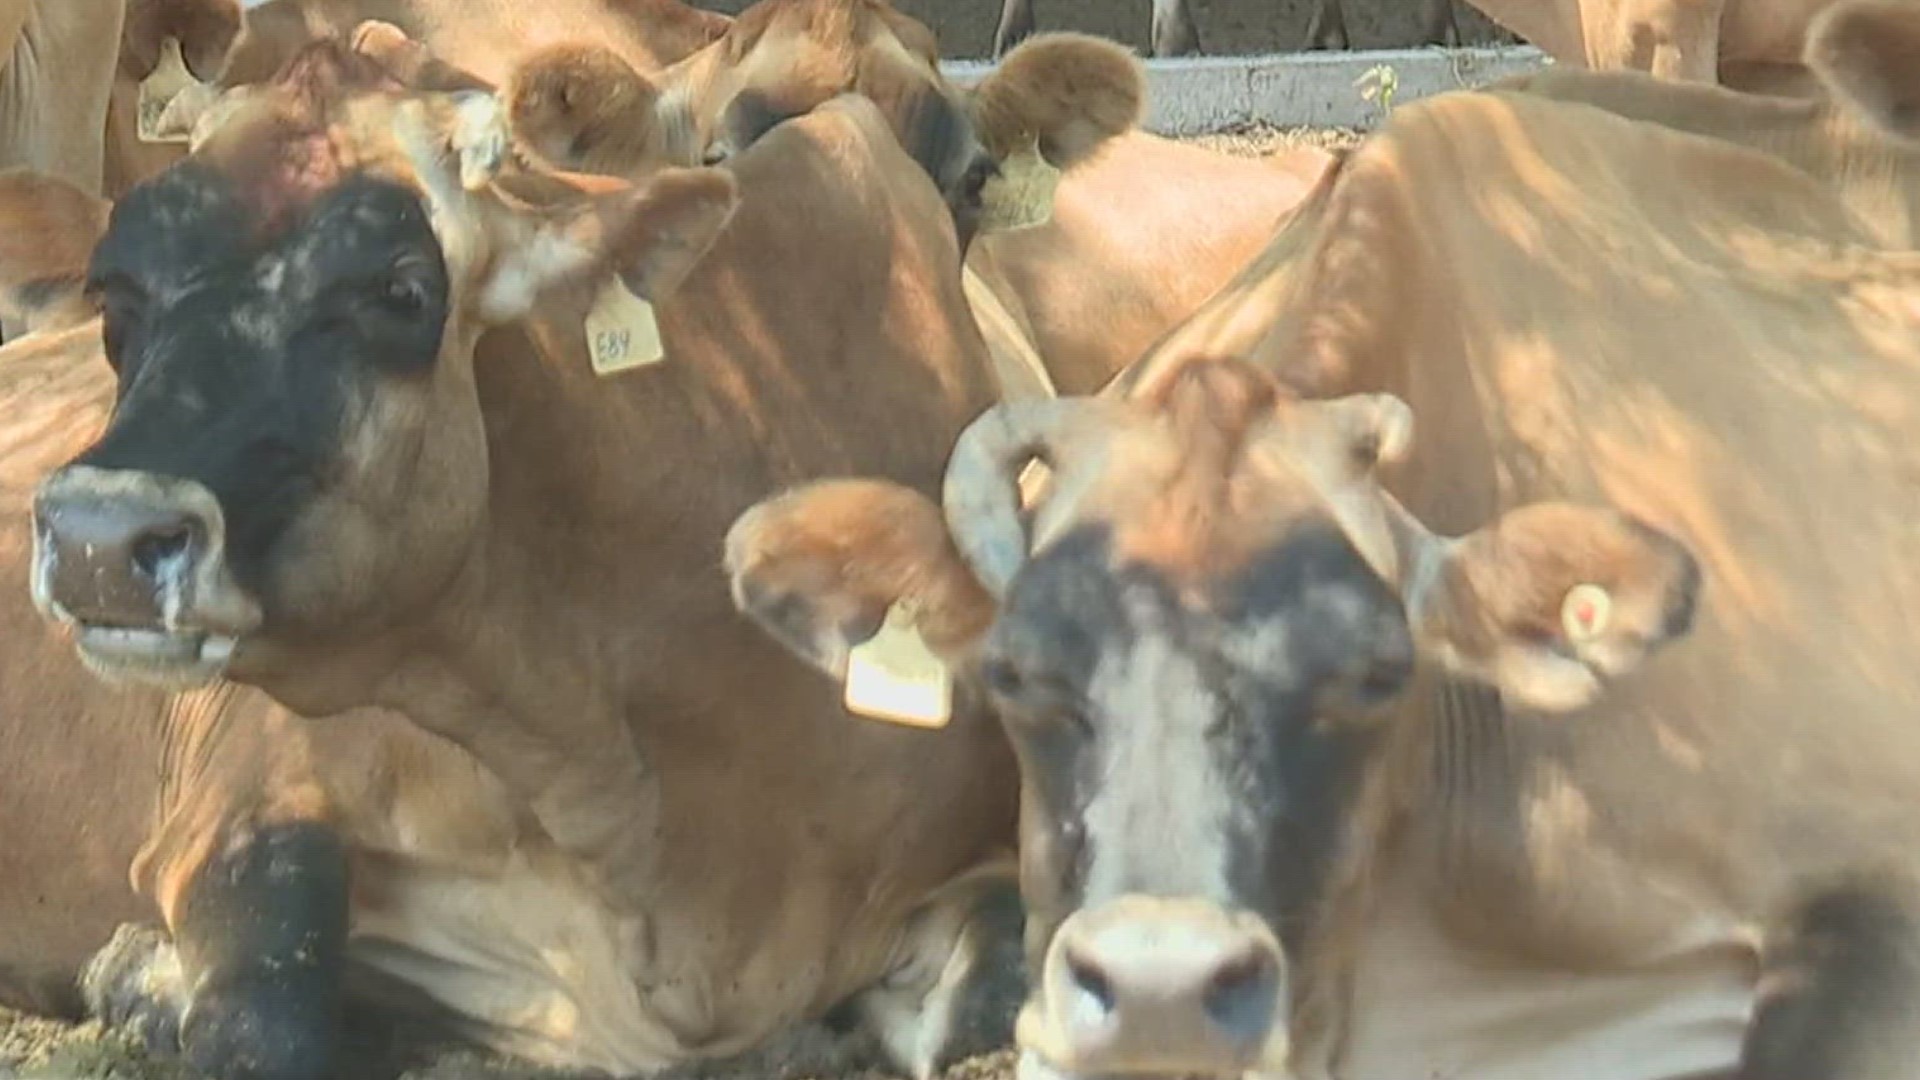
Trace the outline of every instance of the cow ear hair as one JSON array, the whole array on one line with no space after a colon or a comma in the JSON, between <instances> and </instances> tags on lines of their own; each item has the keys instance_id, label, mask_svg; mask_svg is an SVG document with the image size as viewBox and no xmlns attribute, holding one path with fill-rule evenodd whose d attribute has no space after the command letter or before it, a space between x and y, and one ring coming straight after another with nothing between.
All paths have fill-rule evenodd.
<instances>
[{"instance_id":1,"label":"cow ear hair","mask_svg":"<svg viewBox=\"0 0 1920 1080\"><path fill-rule=\"evenodd\" d=\"M736 608L798 658L836 679L845 679L852 648L874 637L896 605L911 604L917 631L935 653L956 659L976 642L992 619L993 603L966 567L949 537L939 508L919 492L884 481L834 479L816 482L760 502L737 518L726 537L724 562Z\"/></svg>"},{"instance_id":2,"label":"cow ear hair","mask_svg":"<svg viewBox=\"0 0 1920 1080\"><path fill-rule=\"evenodd\" d=\"M1554 502L1526 505L1460 540L1434 540L1407 570L1407 605L1420 651L1453 673L1495 685L1510 702L1552 713L1582 708L1599 698L1608 683L1638 668L1660 649L1688 635L1693 629L1702 591L1702 570L1688 548L1674 536L1612 509Z\"/></svg>"}]
</instances>

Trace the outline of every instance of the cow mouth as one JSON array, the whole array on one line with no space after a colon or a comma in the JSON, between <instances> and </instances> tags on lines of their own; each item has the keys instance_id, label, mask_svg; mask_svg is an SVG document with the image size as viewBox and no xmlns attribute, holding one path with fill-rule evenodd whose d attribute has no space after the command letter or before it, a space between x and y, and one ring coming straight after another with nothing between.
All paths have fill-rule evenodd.
<instances>
[{"instance_id":1,"label":"cow mouth","mask_svg":"<svg viewBox=\"0 0 1920 1080\"><path fill-rule=\"evenodd\" d=\"M208 632L74 623L73 630L75 648L84 664L98 676L112 681L137 683L181 690L204 686L223 677L239 643L236 637Z\"/></svg>"}]
</instances>

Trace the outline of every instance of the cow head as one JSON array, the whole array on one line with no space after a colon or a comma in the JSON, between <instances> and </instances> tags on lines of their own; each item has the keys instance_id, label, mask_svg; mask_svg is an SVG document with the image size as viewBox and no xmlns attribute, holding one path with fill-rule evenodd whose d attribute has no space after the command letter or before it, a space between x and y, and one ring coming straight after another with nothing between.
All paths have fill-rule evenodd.
<instances>
[{"instance_id":1,"label":"cow head","mask_svg":"<svg viewBox=\"0 0 1920 1080\"><path fill-rule=\"evenodd\" d=\"M977 228L1019 215L1005 204L1035 197L1022 188L1029 173L1072 168L1106 140L1134 126L1143 108L1144 80L1135 57L1116 43L1085 35L1055 33L1025 41L969 92L953 86L940 73L937 43L928 28L880 0L763 0L742 14L719 40L657 76L641 75L610 51L587 43L553 46L528 58L514 75L508 96L514 131L532 148L558 166L627 176L669 161L716 163L746 148L774 125L850 91L874 100L901 143L943 191L960 230L963 250Z\"/></svg>"},{"instance_id":2,"label":"cow head","mask_svg":"<svg viewBox=\"0 0 1920 1080\"><path fill-rule=\"evenodd\" d=\"M103 306L107 355L119 378L113 421L90 448L46 479L36 497L33 596L44 615L74 628L80 653L99 672L177 685L206 682L232 663L237 676L290 642L344 646L356 627L389 626L456 577L485 513L490 471L472 356L483 331L553 301L585 311L596 288L617 274L639 296L657 301L673 289L716 238L738 199L732 178L712 169L671 170L644 184L533 171L513 162L492 95L413 91L364 54L328 39L299 52L272 83L246 89L184 160L120 200L93 255L87 284Z\"/></svg>"},{"instance_id":3,"label":"cow head","mask_svg":"<svg viewBox=\"0 0 1920 1080\"><path fill-rule=\"evenodd\" d=\"M867 481L826 481L760 504L735 522L726 555L737 605L798 654L835 675L889 608L907 601L930 648L996 701L1021 764L1021 860L1034 988L1018 1029L1029 1075L1286 1073L1289 1026L1315 915L1358 814L1368 753L1393 722L1418 715L1419 687L1456 677L1491 685L1514 707L1576 709L1690 626L1700 580L1694 559L1675 539L1611 510L1556 503L1527 506L1462 539L1432 535L1379 485L1375 469L1409 450L1411 411L1391 395L1300 401L1248 364L1196 362L1129 400L1085 399L999 405L965 431L949 463L943 512L912 491ZM1053 469L1046 495L1024 509L1015 473L1036 456Z\"/></svg>"}]
</instances>

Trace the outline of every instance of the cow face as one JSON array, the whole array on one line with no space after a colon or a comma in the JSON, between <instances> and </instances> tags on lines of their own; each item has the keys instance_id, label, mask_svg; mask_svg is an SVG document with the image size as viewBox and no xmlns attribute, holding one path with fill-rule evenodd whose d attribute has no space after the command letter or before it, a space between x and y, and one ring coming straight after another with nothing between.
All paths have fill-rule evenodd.
<instances>
[{"instance_id":1,"label":"cow face","mask_svg":"<svg viewBox=\"0 0 1920 1080\"><path fill-rule=\"evenodd\" d=\"M1021 765L1023 883L1035 990L1018 1026L1029 1075L1285 1073L1295 970L1307 969L1316 911L1355 840L1368 770L1392 719L1418 715L1419 687L1440 674L1492 684L1515 706L1575 708L1690 625L1699 580L1694 559L1674 539L1611 511L1551 503L1527 507L1462 540L1433 537L1377 484L1374 470L1409 447L1410 410L1384 394L1306 402L1287 396L1263 373L1239 363L1192 363L1128 401L1089 400L1003 405L975 422L957 445L948 473L944 514L903 488L841 481L805 489L753 509L736 524L727 552L738 605L801 655L832 672L891 604L911 600L925 639L997 703ZM1022 508L1014 474L1036 455L1054 470L1038 506Z\"/></svg>"},{"instance_id":2,"label":"cow face","mask_svg":"<svg viewBox=\"0 0 1920 1080\"><path fill-rule=\"evenodd\" d=\"M738 17L719 40L664 72L643 76L606 48L586 43L559 44L532 55L515 70L506 94L515 135L549 161L563 167L632 176L674 161L718 163L749 147L771 127L848 92L873 100L902 145L938 186L953 212L963 251L976 230L1030 215L1024 178L1036 171L1069 169L1139 120L1145 85L1137 60L1115 43L1085 35L1047 34L1021 44L971 91L951 85L939 71L937 42L927 27L881 0L761 0Z\"/></svg>"},{"instance_id":3,"label":"cow face","mask_svg":"<svg viewBox=\"0 0 1920 1080\"><path fill-rule=\"evenodd\" d=\"M580 299L615 272L639 295L657 300L680 280L729 218L736 197L732 179L709 170L677 170L645 186L524 171L506 160L504 131L490 95L412 93L365 56L328 40L300 53L271 85L250 89L185 160L118 203L89 268L89 287L103 305L107 354L119 377L113 421L95 444L44 482L36 500L35 598L44 615L74 627L82 656L101 673L178 685L200 683L289 641L325 645L398 620L449 585L469 551L488 501L488 451L472 365L476 342L487 327L520 318L545 298Z\"/></svg>"}]
</instances>

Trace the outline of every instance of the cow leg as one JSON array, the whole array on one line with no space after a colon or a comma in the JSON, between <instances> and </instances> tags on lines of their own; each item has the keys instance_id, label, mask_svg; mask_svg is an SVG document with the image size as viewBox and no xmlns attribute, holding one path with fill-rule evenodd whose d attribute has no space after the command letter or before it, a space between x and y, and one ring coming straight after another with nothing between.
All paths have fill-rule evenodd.
<instances>
[{"instance_id":1,"label":"cow leg","mask_svg":"<svg viewBox=\"0 0 1920 1080\"><path fill-rule=\"evenodd\" d=\"M1760 1001L1746 1038L1739 1080L1890 1080L1912 1076L1915 1062L1920 1060L1920 1026L1913 1022L1920 1009L1920 889L1870 882L1827 891L1805 906L1766 949Z\"/></svg>"},{"instance_id":2,"label":"cow leg","mask_svg":"<svg viewBox=\"0 0 1920 1080\"><path fill-rule=\"evenodd\" d=\"M926 1080L961 1060L1005 1047L1012 1042L1014 1018L1027 992L1022 935L1025 921L1016 878L1011 874L978 877L960 884L921 911L909 927L895 969L884 982L851 1000L847 1013L878 1040L889 1063L917 1080Z\"/></svg>"},{"instance_id":3,"label":"cow leg","mask_svg":"<svg viewBox=\"0 0 1920 1080\"><path fill-rule=\"evenodd\" d=\"M191 1067L226 1080L318 1080L331 1075L338 1034L347 929L346 855L337 836L325 823L299 821L239 831L205 857L187 877L170 907L171 937L151 928L124 928L87 968L81 988L90 1008L110 1025L130 1027L158 1051L180 1053Z\"/></svg>"},{"instance_id":4,"label":"cow leg","mask_svg":"<svg viewBox=\"0 0 1920 1080\"><path fill-rule=\"evenodd\" d=\"M1197 27L1187 7L1186 0L1153 0L1153 12L1151 30L1151 48L1155 57L1170 57L1197 54L1202 50Z\"/></svg>"},{"instance_id":5,"label":"cow leg","mask_svg":"<svg viewBox=\"0 0 1920 1080\"><path fill-rule=\"evenodd\" d=\"M1423 44L1457 47L1462 44L1452 0L1426 0L1423 16Z\"/></svg>"},{"instance_id":6,"label":"cow leg","mask_svg":"<svg viewBox=\"0 0 1920 1080\"><path fill-rule=\"evenodd\" d=\"M1308 27L1306 49L1344 51L1350 48L1344 21L1342 0L1320 0Z\"/></svg>"},{"instance_id":7,"label":"cow leg","mask_svg":"<svg viewBox=\"0 0 1920 1080\"><path fill-rule=\"evenodd\" d=\"M993 55L996 60L1025 39L1033 34L1035 26L1031 0L1005 0L993 42Z\"/></svg>"}]
</instances>

